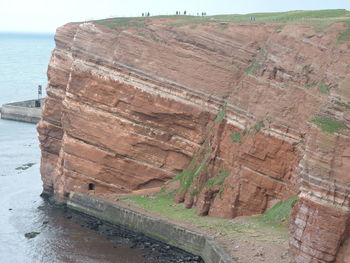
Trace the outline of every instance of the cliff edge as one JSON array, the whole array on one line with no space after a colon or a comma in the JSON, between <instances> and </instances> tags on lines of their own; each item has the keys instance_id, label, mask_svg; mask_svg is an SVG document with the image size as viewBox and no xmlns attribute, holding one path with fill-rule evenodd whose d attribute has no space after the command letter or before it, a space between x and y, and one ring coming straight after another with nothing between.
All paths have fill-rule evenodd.
<instances>
[{"instance_id":1,"label":"cliff edge","mask_svg":"<svg viewBox=\"0 0 350 263\"><path fill-rule=\"evenodd\" d=\"M316 10L309 20L299 18L288 22L283 19L268 20L259 15L256 22L235 22L235 16L123 18L68 24L58 29L55 37L56 43L48 69L49 84L42 119L38 125L42 154L41 170L45 191L65 202L72 192L94 195L103 194L133 194L160 188L171 180L180 182L176 202L184 202L186 207L196 207L196 214L229 218L260 214L277 203L299 194L290 223L290 250L294 262L349 262L350 252L349 224L350 142L350 46L349 11L337 10L334 16Z\"/></svg>"}]
</instances>

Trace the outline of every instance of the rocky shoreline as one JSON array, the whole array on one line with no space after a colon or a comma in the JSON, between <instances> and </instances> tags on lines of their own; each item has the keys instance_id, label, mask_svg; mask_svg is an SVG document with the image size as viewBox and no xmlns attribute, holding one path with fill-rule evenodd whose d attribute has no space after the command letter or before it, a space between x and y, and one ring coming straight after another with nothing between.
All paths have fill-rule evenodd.
<instances>
[{"instance_id":1,"label":"rocky shoreline","mask_svg":"<svg viewBox=\"0 0 350 263\"><path fill-rule=\"evenodd\" d=\"M62 209L66 215L65 217L67 220L71 220L83 227L97 232L113 242L126 245L130 247L143 251L143 257L148 260L158 263L181 263L185 262L192 263L204 263L203 259L196 255L194 255L174 246L164 243L147 236L142 233L136 232L123 226L114 224L96 217L68 208L66 204L59 203L50 196L45 193L41 195L43 198L57 209Z\"/></svg>"}]
</instances>

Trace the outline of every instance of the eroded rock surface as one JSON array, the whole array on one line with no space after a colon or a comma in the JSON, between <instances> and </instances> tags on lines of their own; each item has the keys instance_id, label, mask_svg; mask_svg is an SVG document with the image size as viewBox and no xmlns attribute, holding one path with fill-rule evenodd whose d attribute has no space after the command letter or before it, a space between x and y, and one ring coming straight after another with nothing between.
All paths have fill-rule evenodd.
<instances>
[{"instance_id":1,"label":"eroded rock surface","mask_svg":"<svg viewBox=\"0 0 350 263\"><path fill-rule=\"evenodd\" d=\"M346 25L342 23L333 24L320 33L304 25L250 24L231 23L223 30L218 23L175 26L171 20L154 18L143 20L138 26L111 26L98 22L68 24L58 29L56 36L56 45L48 69L49 85L42 119L38 126L42 152L41 170L45 191L65 202L71 192L91 194L124 194L159 188L183 171L176 202L184 202L187 207L196 206L197 214L229 218L259 214L276 203L301 193L295 206L290 227L291 236L290 241L294 262L347 262L349 258L349 190L350 146L348 128L350 124L350 60L349 43L340 44L335 41Z\"/></svg>"}]
</instances>

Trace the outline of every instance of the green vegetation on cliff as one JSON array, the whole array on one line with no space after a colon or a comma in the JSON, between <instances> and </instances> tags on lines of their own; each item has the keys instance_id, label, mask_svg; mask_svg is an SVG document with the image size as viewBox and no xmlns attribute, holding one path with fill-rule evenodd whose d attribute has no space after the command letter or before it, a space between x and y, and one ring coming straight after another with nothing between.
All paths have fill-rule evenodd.
<instances>
[{"instance_id":1,"label":"green vegetation on cliff","mask_svg":"<svg viewBox=\"0 0 350 263\"><path fill-rule=\"evenodd\" d=\"M186 168L180 173L175 177L172 180L172 182L179 181L180 183L180 188L178 189L180 193L183 193L190 189L190 188L200 174L206 167L209 156L212 151L211 147L205 148L205 152L201 153L202 152L198 152L192 160L187 168ZM191 194L195 195L195 191ZM202 157L199 156L202 155Z\"/></svg>"},{"instance_id":2,"label":"green vegetation on cliff","mask_svg":"<svg viewBox=\"0 0 350 263\"><path fill-rule=\"evenodd\" d=\"M143 26L144 22L148 19L156 18L174 20L169 24L181 26L179 25L193 24L207 22L237 22L241 23L248 22L252 22L251 18L255 17L254 23L263 22L263 23L270 22L276 22L313 21L321 24L324 22L330 23L341 22L350 22L350 11L343 9L331 9L327 10L318 10L306 11L300 10L285 12L256 13L244 14L230 14L209 16L171 15L166 15L146 17L120 17L93 21L95 22L113 28L120 26L131 27L138 27ZM218 27L223 30L228 28L227 24L222 24Z\"/></svg>"},{"instance_id":3,"label":"green vegetation on cliff","mask_svg":"<svg viewBox=\"0 0 350 263\"><path fill-rule=\"evenodd\" d=\"M245 219L234 220L210 217L209 216L203 217L196 216L194 208L188 209L184 208L182 204L175 204L173 201L173 193L167 193L165 194L161 194L137 196L130 196L126 198L126 200L146 210L157 214L168 219L181 221L182 222L191 224L193 226L231 237L231 235L242 235L247 237L264 238L266 233L273 233L280 237L287 238L288 236L287 226L292 208L298 197L294 195L291 199L278 203L262 215Z\"/></svg>"},{"instance_id":4,"label":"green vegetation on cliff","mask_svg":"<svg viewBox=\"0 0 350 263\"><path fill-rule=\"evenodd\" d=\"M106 26L112 29L117 29L136 28L140 28L144 26L144 23L146 18L142 17L143 18L137 17L121 17L117 18L114 18L99 20L94 21L95 23Z\"/></svg>"},{"instance_id":5,"label":"green vegetation on cliff","mask_svg":"<svg viewBox=\"0 0 350 263\"><path fill-rule=\"evenodd\" d=\"M348 20L347 25L347 29L341 33L340 34L337 40L338 43L340 44L345 42L349 40L350 40L350 23Z\"/></svg>"},{"instance_id":6,"label":"green vegetation on cliff","mask_svg":"<svg viewBox=\"0 0 350 263\"><path fill-rule=\"evenodd\" d=\"M335 104L341 107L348 109L350 109L350 103L349 102L347 103L342 102L338 101L336 101Z\"/></svg>"},{"instance_id":7,"label":"green vegetation on cliff","mask_svg":"<svg viewBox=\"0 0 350 263\"><path fill-rule=\"evenodd\" d=\"M225 102L220 110L219 110L215 119L215 122L219 123L225 118L226 114L227 105L227 101L225 101Z\"/></svg>"},{"instance_id":8,"label":"green vegetation on cliff","mask_svg":"<svg viewBox=\"0 0 350 263\"><path fill-rule=\"evenodd\" d=\"M264 213L252 219L269 225L280 226L287 225L291 214L292 208L296 201L298 197L296 194L295 196L294 196L288 200L275 204L272 208L268 210Z\"/></svg>"},{"instance_id":9,"label":"green vegetation on cliff","mask_svg":"<svg viewBox=\"0 0 350 263\"><path fill-rule=\"evenodd\" d=\"M239 143L241 140L241 134L240 132L236 132L231 135L231 140L235 143Z\"/></svg>"},{"instance_id":10,"label":"green vegetation on cliff","mask_svg":"<svg viewBox=\"0 0 350 263\"><path fill-rule=\"evenodd\" d=\"M195 23L208 22L235 22L242 23L249 22L260 23L258 22L264 23L281 22L279 23L294 22L299 22L297 21L306 22L308 21L313 22L317 22L321 27L326 21L326 24L338 22L345 22L350 21L350 11L343 9L330 9L328 10L316 10L308 11L298 10L286 12L255 13L245 14L233 14L217 15L205 17L191 16L182 16L183 20L176 23L175 25L183 25ZM227 29L227 26L222 26L221 29ZM251 21L253 16L255 20ZM175 16L171 16L168 18L172 18Z\"/></svg>"},{"instance_id":11,"label":"green vegetation on cliff","mask_svg":"<svg viewBox=\"0 0 350 263\"><path fill-rule=\"evenodd\" d=\"M312 122L316 124L320 129L326 132L333 133L337 133L341 131L349 128L342 122L328 118L322 117L314 117L312 120Z\"/></svg>"},{"instance_id":12,"label":"green vegetation on cliff","mask_svg":"<svg viewBox=\"0 0 350 263\"><path fill-rule=\"evenodd\" d=\"M327 85L323 84L320 84L318 87L320 93L327 94L329 93L332 87L332 86Z\"/></svg>"},{"instance_id":13,"label":"green vegetation on cliff","mask_svg":"<svg viewBox=\"0 0 350 263\"><path fill-rule=\"evenodd\" d=\"M285 22L294 21L315 20L320 20L343 19L350 19L350 11L343 9L332 9L328 10L322 10L306 11L300 10L285 12L258 13L254 13L242 15L235 14L233 15L217 15L212 17L226 21L237 22L250 22L250 19L253 15L255 18L255 22Z\"/></svg>"},{"instance_id":14,"label":"green vegetation on cliff","mask_svg":"<svg viewBox=\"0 0 350 263\"><path fill-rule=\"evenodd\" d=\"M224 170L221 170L216 176L212 177L206 182L205 187L208 188L212 187L219 186L223 187L223 183L228 175L229 175L228 171Z\"/></svg>"},{"instance_id":15,"label":"green vegetation on cliff","mask_svg":"<svg viewBox=\"0 0 350 263\"><path fill-rule=\"evenodd\" d=\"M220 15L208 16L172 15L167 15L144 17L119 17L93 21L94 23L106 26L119 32L129 28L134 28L138 29L142 28L152 19L162 19L161 24L172 26L183 26L190 25L191 28L195 28L197 24L213 23L218 23L218 29L225 30L229 29L229 23L279 23L279 24L275 31L280 33L286 24L297 23L313 27L315 30L320 32L329 26L337 22L344 22L347 28L343 32L339 32L339 37L335 40L340 44L350 40L350 11L343 9L332 9L328 10L322 10L306 11L300 10L285 12L261 13ZM248 69L249 73L253 73L255 69L253 65Z\"/></svg>"}]
</instances>

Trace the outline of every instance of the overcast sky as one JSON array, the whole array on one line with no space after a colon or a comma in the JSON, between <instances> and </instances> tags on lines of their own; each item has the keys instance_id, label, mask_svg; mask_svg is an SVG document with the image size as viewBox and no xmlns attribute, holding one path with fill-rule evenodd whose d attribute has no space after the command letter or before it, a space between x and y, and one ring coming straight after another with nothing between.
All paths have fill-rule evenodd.
<instances>
[{"instance_id":1,"label":"overcast sky","mask_svg":"<svg viewBox=\"0 0 350 263\"><path fill-rule=\"evenodd\" d=\"M173 14L178 10L187 10L187 12L195 14L204 11L209 15L218 14L240 14L256 12L267 12L299 10L340 9L345 9L350 10L350 0L291 0L287 1L283 0L226 0L0 0L0 31L45 32L55 32L56 28L68 22L75 21L80 21L110 17L121 16L138 16L143 12L149 11L151 15L168 14Z\"/></svg>"}]
</instances>

